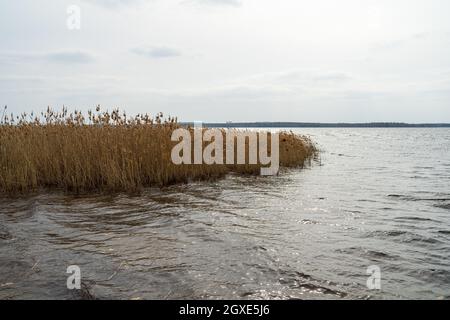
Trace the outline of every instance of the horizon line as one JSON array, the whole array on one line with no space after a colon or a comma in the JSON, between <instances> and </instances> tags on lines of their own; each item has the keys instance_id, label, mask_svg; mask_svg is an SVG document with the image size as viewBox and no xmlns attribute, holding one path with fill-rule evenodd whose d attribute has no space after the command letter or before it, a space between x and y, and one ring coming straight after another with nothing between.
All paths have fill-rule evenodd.
<instances>
[{"instance_id":1,"label":"horizon line","mask_svg":"<svg viewBox=\"0 0 450 320\"><path fill-rule=\"evenodd\" d=\"M303 122L281 121L277 121L273 122L269 121L256 121L254 122L203 122L204 125L212 127L274 127L278 128L315 127L326 127L330 128L335 127L356 127L389 128L400 128L417 127L428 128L450 127L450 123L443 122L441 123L437 122L421 123L393 122ZM179 124L187 125L191 125L196 122L191 121L181 122Z\"/></svg>"}]
</instances>

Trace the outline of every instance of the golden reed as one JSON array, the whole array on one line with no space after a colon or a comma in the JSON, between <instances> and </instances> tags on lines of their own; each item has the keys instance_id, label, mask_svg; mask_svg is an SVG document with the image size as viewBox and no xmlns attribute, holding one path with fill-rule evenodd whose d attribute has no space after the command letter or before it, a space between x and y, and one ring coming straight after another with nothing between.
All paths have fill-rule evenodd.
<instances>
[{"instance_id":1,"label":"golden reed","mask_svg":"<svg viewBox=\"0 0 450 320\"><path fill-rule=\"evenodd\" d=\"M130 117L116 109L111 112L102 112L98 106L95 111L84 114L78 110L70 114L66 108L58 112L49 109L39 115L26 114L16 117L4 113L0 121L0 193L12 194L29 192L41 188L59 188L70 191L83 192L92 190L111 191L136 191L147 186L164 186L175 183L218 178L232 172L247 174L258 174L261 166L248 164L236 165L219 164L183 165L175 165L171 160L171 150L178 143L171 140L172 131L181 127L176 118L163 118L162 112L153 118L146 114ZM288 132L281 132L279 145L280 167L301 167L316 154L316 149L309 138Z\"/></svg>"}]
</instances>

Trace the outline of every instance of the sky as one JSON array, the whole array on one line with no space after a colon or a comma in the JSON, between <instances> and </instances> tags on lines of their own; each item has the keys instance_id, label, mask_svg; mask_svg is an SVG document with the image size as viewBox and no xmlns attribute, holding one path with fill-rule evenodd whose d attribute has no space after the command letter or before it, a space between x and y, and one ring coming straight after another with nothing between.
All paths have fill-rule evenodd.
<instances>
[{"instance_id":1,"label":"sky","mask_svg":"<svg viewBox=\"0 0 450 320\"><path fill-rule=\"evenodd\" d=\"M130 113L156 113L160 111L184 121L287 121L310 122L450 122L450 0L143 0L0 0L0 105L8 105L8 112L38 112L50 107L88 110L99 104L105 109L119 107Z\"/></svg>"}]
</instances>

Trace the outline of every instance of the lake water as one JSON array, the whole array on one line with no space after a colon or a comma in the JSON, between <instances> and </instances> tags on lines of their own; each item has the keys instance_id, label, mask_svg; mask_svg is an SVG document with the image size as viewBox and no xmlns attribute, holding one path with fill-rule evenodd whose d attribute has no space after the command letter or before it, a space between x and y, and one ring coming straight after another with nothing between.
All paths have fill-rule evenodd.
<instances>
[{"instance_id":1,"label":"lake water","mask_svg":"<svg viewBox=\"0 0 450 320\"><path fill-rule=\"evenodd\" d=\"M102 195L68 196L60 192L44 193L25 198L0 199L0 299L47 298L73 299L94 297L100 299L289 299L377 299L392 298L435 299L450 298L450 129L336 129L295 129L300 133L310 135L320 148L320 159L305 169L285 170L277 177L246 177L231 175L224 180L179 185L161 189L149 189L139 195ZM81 269L82 291L69 291L66 287L68 265L78 265ZM380 267L381 290L371 290L366 286L368 266Z\"/></svg>"}]
</instances>

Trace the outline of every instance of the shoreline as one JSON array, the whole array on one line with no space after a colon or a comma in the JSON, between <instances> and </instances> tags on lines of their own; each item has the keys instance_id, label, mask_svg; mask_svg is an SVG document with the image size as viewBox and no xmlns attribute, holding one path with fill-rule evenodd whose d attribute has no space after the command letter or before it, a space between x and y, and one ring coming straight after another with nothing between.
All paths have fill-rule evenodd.
<instances>
[{"instance_id":1,"label":"shoreline","mask_svg":"<svg viewBox=\"0 0 450 320\"><path fill-rule=\"evenodd\" d=\"M304 122L235 122L237 123L229 122L223 123L205 122L204 125L211 128L450 128L450 123L399 123L381 122L359 123L326 123ZM193 125L193 122L183 122L179 124L187 126Z\"/></svg>"}]
</instances>

